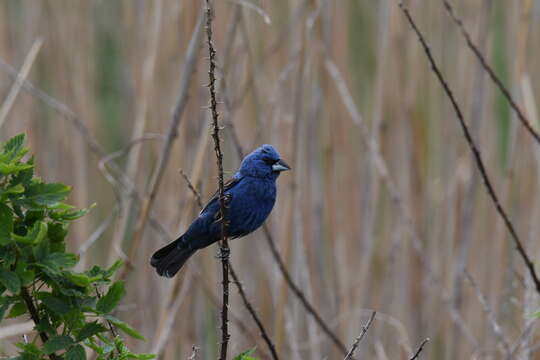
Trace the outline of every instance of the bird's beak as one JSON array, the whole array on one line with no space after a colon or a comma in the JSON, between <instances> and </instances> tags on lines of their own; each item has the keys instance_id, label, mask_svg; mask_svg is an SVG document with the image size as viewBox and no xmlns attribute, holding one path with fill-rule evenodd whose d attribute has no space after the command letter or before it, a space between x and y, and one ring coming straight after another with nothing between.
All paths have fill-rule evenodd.
<instances>
[{"instance_id":1,"label":"bird's beak","mask_svg":"<svg viewBox=\"0 0 540 360\"><path fill-rule=\"evenodd\" d=\"M283 160L279 160L279 161L272 165L272 170L276 172L286 171L291 169L289 165L284 161Z\"/></svg>"}]
</instances>

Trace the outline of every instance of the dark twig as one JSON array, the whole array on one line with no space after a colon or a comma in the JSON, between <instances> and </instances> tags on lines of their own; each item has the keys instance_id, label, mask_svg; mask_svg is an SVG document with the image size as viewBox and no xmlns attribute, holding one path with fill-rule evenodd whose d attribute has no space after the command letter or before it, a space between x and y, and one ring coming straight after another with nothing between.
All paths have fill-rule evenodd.
<instances>
[{"instance_id":1,"label":"dark twig","mask_svg":"<svg viewBox=\"0 0 540 360\"><path fill-rule=\"evenodd\" d=\"M274 258L277 263L280 270L289 287L296 296L301 302L308 313L313 316L314 319L321 329L332 341L339 350L345 355L347 354L347 348L344 344L328 326L314 307L307 299L305 295L299 287L295 283L287 269L285 264L277 248L272 235L268 227L264 223L263 228L265 236Z\"/></svg>"},{"instance_id":2,"label":"dark twig","mask_svg":"<svg viewBox=\"0 0 540 360\"><path fill-rule=\"evenodd\" d=\"M512 352L510 345L505 336L501 327L498 323L496 318L486 298L480 289L480 288L472 276L465 267L464 272L465 277L475 291L478 299L484 310L490 323L494 333L497 336L503 347L507 358L511 358Z\"/></svg>"},{"instance_id":3,"label":"dark twig","mask_svg":"<svg viewBox=\"0 0 540 360\"><path fill-rule=\"evenodd\" d=\"M410 359L411 360L419 359L419 356L422 351L423 351L424 347L430 340L431 339L427 338L425 339L424 339L418 348L415 353Z\"/></svg>"},{"instance_id":4,"label":"dark twig","mask_svg":"<svg viewBox=\"0 0 540 360\"><path fill-rule=\"evenodd\" d=\"M526 251L509 217L503 208L498 198L491 182L489 178L479 150L474 141L465 120L461 110L449 86L438 67L434 59L428 44L412 18L408 9L402 2L399 5L412 28L416 34L422 46L431 65L433 71L451 102L462 129L467 142L471 150L489 196L494 204L497 211L504 222L507 228L510 233L518 252L522 258L531 276L537 291L540 295L540 280L538 277L533 263Z\"/></svg>"},{"instance_id":5,"label":"dark twig","mask_svg":"<svg viewBox=\"0 0 540 360\"><path fill-rule=\"evenodd\" d=\"M294 295L298 298L306 310L314 319L323 332L327 335L338 349L345 355L347 354L348 350L346 346L330 328L307 298L303 292L295 282L286 267L285 263L278 250L274 239L267 225L263 223L263 232L277 265L288 286L292 291ZM239 159L243 159L244 152L235 131L234 125L231 121L229 125L231 136Z\"/></svg>"},{"instance_id":6,"label":"dark twig","mask_svg":"<svg viewBox=\"0 0 540 360\"><path fill-rule=\"evenodd\" d=\"M275 360L279 359L275 347L270 338L262 322L255 311L252 305L248 300L242 285L239 280L231 264L229 262L229 270L234 282L237 286L237 287L245 306L260 330L262 337L268 346L271 353L273 359Z\"/></svg>"},{"instance_id":7,"label":"dark twig","mask_svg":"<svg viewBox=\"0 0 540 360\"><path fill-rule=\"evenodd\" d=\"M199 193L191 182L188 177L182 169L180 169L179 172L186 182L189 188L195 197L197 204L198 205L201 210L204 206L202 202L200 193Z\"/></svg>"},{"instance_id":8,"label":"dark twig","mask_svg":"<svg viewBox=\"0 0 540 360\"><path fill-rule=\"evenodd\" d=\"M233 279L234 285L235 283L237 287L245 306L260 330L261 336L266 343L271 353L274 360L278 360L278 356L276 351L275 346L271 340L263 324L250 301L249 301L241 283L236 273L233 268L231 263L229 261L229 271ZM185 173L181 170L180 171L186 182L190 190L198 201L199 206L202 210L203 206L201 201L200 203L201 196L189 179Z\"/></svg>"},{"instance_id":9,"label":"dark twig","mask_svg":"<svg viewBox=\"0 0 540 360\"><path fill-rule=\"evenodd\" d=\"M27 289L24 286L21 290L21 296L24 302L30 313L32 319L36 326L40 325L41 321L39 314ZM48 341L48 336L44 331L39 330L38 332L41 339L44 343ZM54 353L48 355L51 360L60 360L61 358Z\"/></svg>"},{"instance_id":10,"label":"dark twig","mask_svg":"<svg viewBox=\"0 0 540 360\"><path fill-rule=\"evenodd\" d=\"M491 66L489 65L476 44L472 40L471 36L465 28L463 22L454 11L452 6L448 0L442 0L443 3L446 10L449 15L459 28L466 41L469 48L470 48L492 80L497 86L512 108L513 108L522 124L540 146L540 135L533 127L510 93L501 80L495 73Z\"/></svg>"},{"instance_id":11,"label":"dark twig","mask_svg":"<svg viewBox=\"0 0 540 360\"><path fill-rule=\"evenodd\" d=\"M373 311L368 321L365 325L362 326L362 330L360 335L356 338L351 348L345 357L344 360L348 360L353 358L352 357L358 346L360 342L367 332L373 321L376 315L376 311Z\"/></svg>"},{"instance_id":12,"label":"dark twig","mask_svg":"<svg viewBox=\"0 0 540 360\"><path fill-rule=\"evenodd\" d=\"M224 191L223 168L223 155L221 150L219 132L219 115L217 109L217 105L215 85L216 52L213 45L212 21L213 15L210 0L206 0L206 31L209 56L209 82L208 86L210 94L210 106L212 114L213 126L212 139L213 137L218 170L218 191L220 210L221 236L220 247L220 257L222 265L222 284L223 288L222 299L221 324L221 346L219 360L226 360L228 343L230 335L228 333L228 314L229 292L229 259L230 251L227 239L227 232L226 209Z\"/></svg>"}]
</instances>

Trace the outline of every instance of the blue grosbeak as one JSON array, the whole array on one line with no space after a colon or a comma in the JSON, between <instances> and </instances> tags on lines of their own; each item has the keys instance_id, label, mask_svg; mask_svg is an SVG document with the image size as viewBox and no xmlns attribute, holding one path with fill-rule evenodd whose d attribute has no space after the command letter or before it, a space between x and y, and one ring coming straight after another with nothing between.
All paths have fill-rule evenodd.
<instances>
[{"instance_id":1,"label":"blue grosbeak","mask_svg":"<svg viewBox=\"0 0 540 360\"><path fill-rule=\"evenodd\" d=\"M289 166L281 159L279 154L272 145L262 145L244 158L238 172L225 184L224 193L226 206L225 220L228 224L227 231L227 236L232 239L242 237L254 231L261 226L271 212L276 200L276 181L281 171L291 170ZM217 192L192 223L184 234L171 243L155 252L151 259L151 264L160 276L173 277L196 251L212 244L221 239L221 221L220 206Z\"/></svg>"}]
</instances>

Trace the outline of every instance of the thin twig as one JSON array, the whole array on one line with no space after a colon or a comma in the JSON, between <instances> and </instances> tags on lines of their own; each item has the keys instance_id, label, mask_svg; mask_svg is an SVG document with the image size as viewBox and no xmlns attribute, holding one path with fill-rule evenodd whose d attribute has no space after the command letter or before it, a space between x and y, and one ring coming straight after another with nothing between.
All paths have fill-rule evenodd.
<instances>
[{"instance_id":1,"label":"thin twig","mask_svg":"<svg viewBox=\"0 0 540 360\"><path fill-rule=\"evenodd\" d=\"M186 182L189 188L193 194L200 209L202 209L204 206L202 202L200 193L199 193L183 170L184 169L179 169L179 172Z\"/></svg>"},{"instance_id":2,"label":"thin twig","mask_svg":"<svg viewBox=\"0 0 540 360\"><path fill-rule=\"evenodd\" d=\"M192 345L192 352L188 360L196 360L198 357L198 353L200 349L200 348L194 345Z\"/></svg>"},{"instance_id":3,"label":"thin twig","mask_svg":"<svg viewBox=\"0 0 540 360\"><path fill-rule=\"evenodd\" d=\"M536 131L528 120L524 113L517 104L510 92L505 86L500 78L496 74L492 67L488 64L486 59L482 54L477 45L473 41L470 35L466 29L462 21L454 11L452 6L448 0L442 0L443 3L446 10L449 15L459 28L466 41L468 46L475 55L485 70L507 100L516 113L519 119L528 132L536 141L540 146L540 134Z\"/></svg>"},{"instance_id":4,"label":"thin twig","mask_svg":"<svg viewBox=\"0 0 540 360\"><path fill-rule=\"evenodd\" d=\"M373 311L368 321L362 328L361 334L356 338L351 348L343 360L347 360L352 359L352 357L358 346L360 342L367 332L373 321L376 315L376 311Z\"/></svg>"},{"instance_id":5,"label":"thin twig","mask_svg":"<svg viewBox=\"0 0 540 360\"><path fill-rule=\"evenodd\" d=\"M465 277L475 291L478 299L484 310L492 327L493 331L498 338L502 344L506 354L507 358L511 357L512 351L510 345L507 340L503 333L501 326L499 325L491 308L489 305L487 300L474 279L465 267L464 272Z\"/></svg>"},{"instance_id":6,"label":"thin twig","mask_svg":"<svg viewBox=\"0 0 540 360\"><path fill-rule=\"evenodd\" d=\"M411 360L419 359L419 356L422 351L423 351L424 347L430 340L430 338L425 338L427 339L424 339L418 348L415 353L410 359Z\"/></svg>"},{"instance_id":7,"label":"thin twig","mask_svg":"<svg viewBox=\"0 0 540 360\"><path fill-rule=\"evenodd\" d=\"M430 63L433 71L451 102L462 129L468 145L473 155L478 168L489 196L511 235L518 252L524 261L534 283L537 291L540 295L540 282L533 263L526 251L509 217L503 208L498 198L491 182L487 174L487 171L481 156L480 152L473 139L460 108L449 86L438 67L431 53L430 48L422 34L416 25L407 7L400 1L400 7L419 40Z\"/></svg>"},{"instance_id":8,"label":"thin twig","mask_svg":"<svg viewBox=\"0 0 540 360\"><path fill-rule=\"evenodd\" d=\"M251 303L248 301L247 296L240 281L237 276L231 264L229 262L229 271L233 279L233 281L237 286L237 287L245 306L260 330L262 337L268 346L269 349L274 360L278 360L279 358L276 349L265 328L262 322L255 311Z\"/></svg>"},{"instance_id":9,"label":"thin twig","mask_svg":"<svg viewBox=\"0 0 540 360\"><path fill-rule=\"evenodd\" d=\"M213 17L213 10L211 6L210 0L206 0L206 31L209 56L209 82L208 86L210 95L210 105L212 116L212 125L213 130L212 134L218 170L218 195L220 210L221 237L220 246L220 256L222 267L222 297L221 326L221 345L219 359L226 360L228 343L230 336L228 332L228 316L229 294L229 259L230 251L227 239L227 230L226 209L224 191L223 168L223 154L221 149L219 133L220 129L219 124L219 115L217 109L217 105L215 84L216 52L213 45L212 21Z\"/></svg>"}]
</instances>

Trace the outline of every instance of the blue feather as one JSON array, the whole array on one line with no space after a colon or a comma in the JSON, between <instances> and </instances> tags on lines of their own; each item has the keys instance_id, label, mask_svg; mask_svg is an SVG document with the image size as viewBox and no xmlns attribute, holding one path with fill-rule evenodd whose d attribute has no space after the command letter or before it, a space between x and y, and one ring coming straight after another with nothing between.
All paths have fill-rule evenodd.
<instances>
[{"instance_id":1,"label":"blue feather","mask_svg":"<svg viewBox=\"0 0 540 360\"><path fill-rule=\"evenodd\" d=\"M245 236L259 228L264 222L272 210L277 196L276 181L281 171L290 169L273 146L269 145L262 145L244 158L238 171L226 185L224 190L227 200L227 208L225 212L225 219L228 223L227 235L231 238L237 238ZM183 235L172 243L154 253L151 260L151 265L155 267L159 275L170 277L174 276L193 253L219 240L221 236L220 207L217 194L215 194Z\"/></svg>"}]
</instances>

